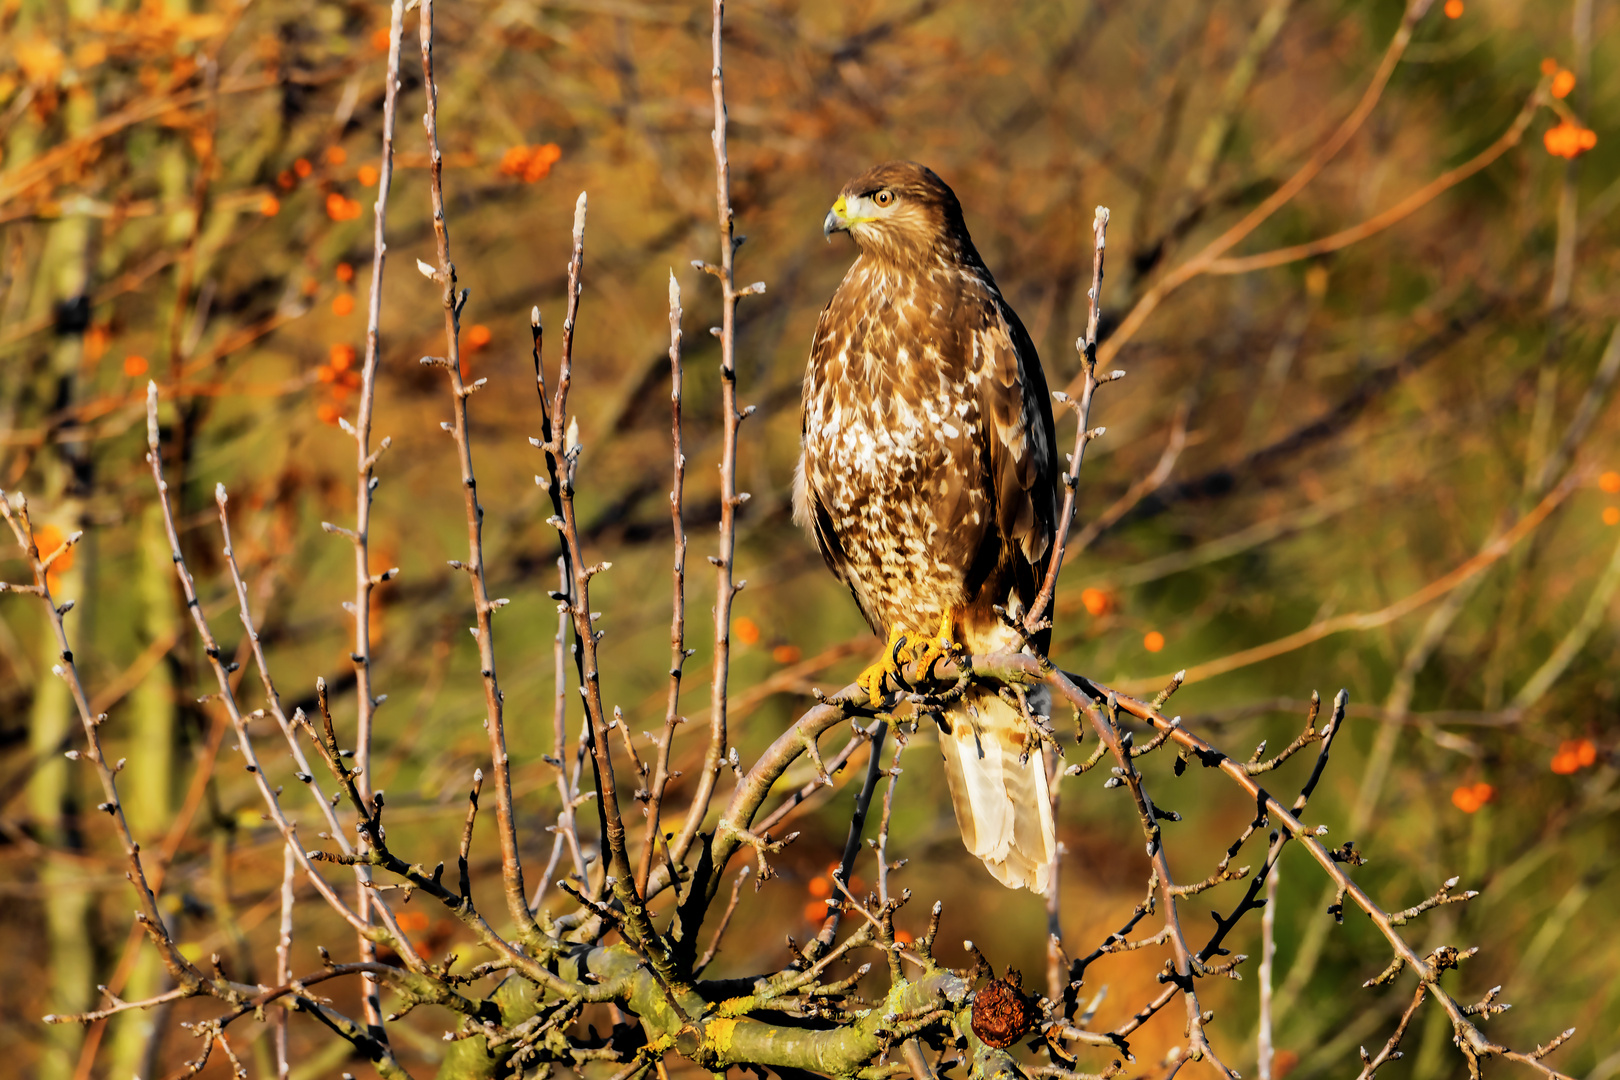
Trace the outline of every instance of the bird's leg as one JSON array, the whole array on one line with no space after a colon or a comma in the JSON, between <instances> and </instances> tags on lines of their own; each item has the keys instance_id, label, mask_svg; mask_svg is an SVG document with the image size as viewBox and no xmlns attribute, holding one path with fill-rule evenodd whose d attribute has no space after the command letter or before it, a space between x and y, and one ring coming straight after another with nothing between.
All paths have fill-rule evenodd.
<instances>
[{"instance_id":1,"label":"bird's leg","mask_svg":"<svg viewBox=\"0 0 1620 1080\"><path fill-rule=\"evenodd\" d=\"M886 676L892 678L896 685L900 684L902 657L910 659L906 647L908 636L906 630L898 625L889 629L883 655L857 676L856 684L867 691L871 708L877 709L881 707L885 696L884 685Z\"/></svg>"},{"instance_id":2,"label":"bird's leg","mask_svg":"<svg viewBox=\"0 0 1620 1080\"><path fill-rule=\"evenodd\" d=\"M930 676L933 664L940 659L948 659L963 648L953 637L955 612L948 608L943 611L935 636L923 639L911 649L911 659L921 665L919 671L922 676Z\"/></svg>"}]
</instances>

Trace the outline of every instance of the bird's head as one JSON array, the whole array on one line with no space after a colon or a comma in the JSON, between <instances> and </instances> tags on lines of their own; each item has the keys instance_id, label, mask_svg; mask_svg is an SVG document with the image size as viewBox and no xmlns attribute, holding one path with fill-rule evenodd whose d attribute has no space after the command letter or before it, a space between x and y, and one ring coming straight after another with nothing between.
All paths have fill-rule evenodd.
<instances>
[{"instance_id":1,"label":"bird's head","mask_svg":"<svg viewBox=\"0 0 1620 1080\"><path fill-rule=\"evenodd\" d=\"M830 240L832 232L847 231L865 254L897 262L922 261L934 255L958 255L962 249L972 250L959 202L950 188L930 169L912 162L889 162L871 168L846 184L824 221L824 235Z\"/></svg>"}]
</instances>

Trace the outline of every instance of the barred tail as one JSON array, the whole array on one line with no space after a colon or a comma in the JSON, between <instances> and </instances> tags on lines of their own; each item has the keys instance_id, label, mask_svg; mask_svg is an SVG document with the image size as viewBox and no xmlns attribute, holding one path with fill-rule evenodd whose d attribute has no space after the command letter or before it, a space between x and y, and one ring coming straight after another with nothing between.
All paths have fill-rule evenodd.
<instances>
[{"instance_id":1,"label":"barred tail","mask_svg":"<svg viewBox=\"0 0 1620 1080\"><path fill-rule=\"evenodd\" d=\"M946 712L941 727L939 741L956 818L967 850L982 860L995 878L1005 885L1045 894L1057 848L1042 747L1035 745L1025 762L1020 759L1030 735L1018 712L988 689L975 688Z\"/></svg>"}]
</instances>

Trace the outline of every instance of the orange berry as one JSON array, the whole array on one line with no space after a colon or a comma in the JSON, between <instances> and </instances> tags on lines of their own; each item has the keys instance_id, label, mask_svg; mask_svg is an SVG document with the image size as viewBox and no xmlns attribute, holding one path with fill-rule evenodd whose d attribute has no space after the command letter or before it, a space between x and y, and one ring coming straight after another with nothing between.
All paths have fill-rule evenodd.
<instances>
[{"instance_id":1,"label":"orange berry","mask_svg":"<svg viewBox=\"0 0 1620 1080\"><path fill-rule=\"evenodd\" d=\"M317 381L325 383L332 383L336 377L336 372L330 365L322 364L315 369L315 374Z\"/></svg>"},{"instance_id":2,"label":"orange berry","mask_svg":"<svg viewBox=\"0 0 1620 1080\"><path fill-rule=\"evenodd\" d=\"M305 158L300 157L296 159L293 165L293 170L296 175L301 178L306 178L312 173L313 169L312 163Z\"/></svg>"},{"instance_id":3,"label":"orange berry","mask_svg":"<svg viewBox=\"0 0 1620 1080\"><path fill-rule=\"evenodd\" d=\"M1578 755L1566 748L1570 745L1565 743L1551 761L1551 771L1559 775L1570 775L1577 771L1580 767Z\"/></svg>"},{"instance_id":4,"label":"orange berry","mask_svg":"<svg viewBox=\"0 0 1620 1080\"><path fill-rule=\"evenodd\" d=\"M345 148L339 145L334 145L327 148L325 152L326 159L329 164L335 166L342 166L346 161L347 157L347 153Z\"/></svg>"},{"instance_id":5,"label":"orange berry","mask_svg":"<svg viewBox=\"0 0 1620 1080\"><path fill-rule=\"evenodd\" d=\"M1620 472L1610 470L1605 472L1599 477L1598 484L1601 490L1610 494L1620 493Z\"/></svg>"},{"instance_id":6,"label":"orange berry","mask_svg":"<svg viewBox=\"0 0 1620 1080\"><path fill-rule=\"evenodd\" d=\"M1556 59L1549 57L1545 57L1540 64L1540 70L1543 75L1547 76L1551 76L1556 74L1560 67Z\"/></svg>"},{"instance_id":7,"label":"orange berry","mask_svg":"<svg viewBox=\"0 0 1620 1080\"><path fill-rule=\"evenodd\" d=\"M133 378L139 377L148 371L148 361L140 355L131 354L125 357L123 363L123 370L126 376Z\"/></svg>"},{"instance_id":8,"label":"orange berry","mask_svg":"<svg viewBox=\"0 0 1620 1080\"><path fill-rule=\"evenodd\" d=\"M498 174L517 177L522 175L526 169L530 158L529 147L520 145L509 148L503 152L503 156L497 168Z\"/></svg>"},{"instance_id":9,"label":"orange berry","mask_svg":"<svg viewBox=\"0 0 1620 1080\"><path fill-rule=\"evenodd\" d=\"M1460 18L1464 11L1464 7L1463 0L1447 0L1443 10L1447 17L1453 19Z\"/></svg>"},{"instance_id":10,"label":"orange berry","mask_svg":"<svg viewBox=\"0 0 1620 1080\"><path fill-rule=\"evenodd\" d=\"M273 195L267 193L261 197L259 205L259 211L263 216L270 217L276 216L279 212L280 208L280 202L278 198Z\"/></svg>"},{"instance_id":11,"label":"orange berry","mask_svg":"<svg viewBox=\"0 0 1620 1080\"><path fill-rule=\"evenodd\" d=\"M332 304L332 312L339 317L347 316L353 312L355 305L353 294L343 293L335 297Z\"/></svg>"},{"instance_id":12,"label":"orange berry","mask_svg":"<svg viewBox=\"0 0 1620 1080\"><path fill-rule=\"evenodd\" d=\"M276 181L277 186L284 190L290 190L296 186L297 179L291 171L284 170L278 174Z\"/></svg>"},{"instance_id":13,"label":"orange berry","mask_svg":"<svg viewBox=\"0 0 1620 1080\"><path fill-rule=\"evenodd\" d=\"M1166 641L1163 634L1155 630L1147 633L1143 639L1143 647L1148 651L1152 653L1156 653L1160 651L1165 647Z\"/></svg>"},{"instance_id":14,"label":"orange berry","mask_svg":"<svg viewBox=\"0 0 1620 1080\"><path fill-rule=\"evenodd\" d=\"M1482 805L1490 802L1494 800L1495 792L1493 785L1483 782L1478 782L1473 785L1473 792L1475 796Z\"/></svg>"},{"instance_id":15,"label":"orange berry","mask_svg":"<svg viewBox=\"0 0 1620 1080\"><path fill-rule=\"evenodd\" d=\"M773 647L772 658L777 664L789 665L798 662L802 654L798 647L790 644L784 644Z\"/></svg>"},{"instance_id":16,"label":"orange berry","mask_svg":"<svg viewBox=\"0 0 1620 1080\"><path fill-rule=\"evenodd\" d=\"M555 142L533 146L521 145L511 147L504 151L497 170L500 174L521 179L527 183L533 183L548 175L551 167L561 157L561 149Z\"/></svg>"},{"instance_id":17,"label":"orange berry","mask_svg":"<svg viewBox=\"0 0 1620 1080\"><path fill-rule=\"evenodd\" d=\"M390 27L383 26L376 29L372 34L370 40L372 48L378 53L387 53L390 49L392 41L392 35Z\"/></svg>"},{"instance_id":18,"label":"orange berry","mask_svg":"<svg viewBox=\"0 0 1620 1080\"><path fill-rule=\"evenodd\" d=\"M61 546L65 539L64 533L55 525L47 524L34 531L34 541L41 559L47 558ZM61 573L72 569L76 549L70 548L55 560L50 569L49 574L53 579ZM51 584L53 591L56 586L54 580Z\"/></svg>"},{"instance_id":19,"label":"orange berry","mask_svg":"<svg viewBox=\"0 0 1620 1080\"><path fill-rule=\"evenodd\" d=\"M356 351L353 346L345 343L332 345L329 354L329 362L332 369L336 371L342 371L352 366L356 358Z\"/></svg>"},{"instance_id":20,"label":"orange berry","mask_svg":"<svg viewBox=\"0 0 1620 1080\"><path fill-rule=\"evenodd\" d=\"M1604 509L1602 513L1602 519L1605 525L1612 526L1620 525L1620 508L1611 506Z\"/></svg>"},{"instance_id":21,"label":"orange berry","mask_svg":"<svg viewBox=\"0 0 1620 1080\"><path fill-rule=\"evenodd\" d=\"M342 221L353 220L359 217L362 211L361 205L356 200L350 199L337 192L327 194L326 203L326 209L330 218L335 221Z\"/></svg>"},{"instance_id":22,"label":"orange berry","mask_svg":"<svg viewBox=\"0 0 1620 1080\"><path fill-rule=\"evenodd\" d=\"M335 275L338 280L346 283L352 281L354 277L354 267L349 262L340 262L335 268Z\"/></svg>"},{"instance_id":23,"label":"orange berry","mask_svg":"<svg viewBox=\"0 0 1620 1080\"><path fill-rule=\"evenodd\" d=\"M818 876L809 881L808 890L811 896L819 899L823 899L832 894L832 887L828 877Z\"/></svg>"},{"instance_id":24,"label":"orange berry","mask_svg":"<svg viewBox=\"0 0 1620 1080\"><path fill-rule=\"evenodd\" d=\"M378 168L369 164L363 165L357 170L357 179L362 186L373 186L378 182L380 174Z\"/></svg>"},{"instance_id":25,"label":"orange berry","mask_svg":"<svg viewBox=\"0 0 1620 1080\"><path fill-rule=\"evenodd\" d=\"M426 912L416 911L401 911L396 916L396 921L400 929L409 932L419 931L427 928L430 920Z\"/></svg>"},{"instance_id":26,"label":"orange berry","mask_svg":"<svg viewBox=\"0 0 1620 1080\"><path fill-rule=\"evenodd\" d=\"M91 362L98 361L106 352L111 336L107 326L100 324L94 324L87 329L84 338L84 348L85 358Z\"/></svg>"},{"instance_id":27,"label":"orange berry","mask_svg":"<svg viewBox=\"0 0 1620 1080\"><path fill-rule=\"evenodd\" d=\"M528 165L523 174L524 182L533 183L548 175L551 167L561 156L560 147L552 142L534 148Z\"/></svg>"},{"instance_id":28,"label":"orange berry","mask_svg":"<svg viewBox=\"0 0 1620 1080\"><path fill-rule=\"evenodd\" d=\"M1465 813L1471 814L1477 811L1482 804L1473 785L1463 785L1454 789L1451 798L1454 805Z\"/></svg>"},{"instance_id":29,"label":"orange berry","mask_svg":"<svg viewBox=\"0 0 1620 1080\"><path fill-rule=\"evenodd\" d=\"M1546 132L1543 138L1545 148L1551 155L1571 159L1596 145L1596 133L1565 120Z\"/></svg>"},{"instance_id":30,"label":"orange berry","mask_svg":"<svg viewBox=\"0 0 1620 1080\"><path fill-rule=\"evenodd\" d=\"M739 617L733 622L733 634L739 642L745 645L752 645L758 642L761 636L758 625L752 620L746 617Z\"/></svg>"},{"instance_id":31,"label":"orange berry","mask_svg":"<svg viewBox=\"0 0 1620 1080\"><path fill-rule=\"evenodd\" d=\"M1113 598L1109 593L1101 589L1089 586L1081 591L1081 601L1087 612L1093 616L1101 616L1111 611L1114 607Z\"/></svg>"},{"instance_id":32,"label":"orange berry","mask_svg":"<svg viewBox=\"0 0 1620 1080\"><path fill-rule=\"evenodd\" d=\"M1567 69L1561 69L1552 77L1551 92L1554 97L1560 99L1566 98L1576 85L1576 77L1573 72Z\"/></svg>"},{"instance_id":33,"label":"orange berry","mask_svg":"<svg viewBox=\"0 0 1620 1080\"><path fill-rule=\"evenodd\" d=\"M900 944L909 944L914 940L912 935L908 932L904 930L897 929L895 932L895 941Z\"/></svg>"},{"instance_id":34,"label":"orange berry","mask_svg":"<svg viewBox=\"0 0 1620 1080\"><path fill-rule=\"evenodd\" d=\"M1597 751L1594 743L1589 739L1583 738L1576 742L1574 748L1574 755L1580 767L1589 767L1595 764L1597 759Z\"/></svg>"},{"instance_id":35,"label":"orange berry","mask_svg":"<svg viewBox=\"0 0 1620 1080\"><path fill-rule=\"evenodd\" d=\"M474 350L480 349L488 345L493 337L489 328L483 324L475 324L467 331L467 345Z\"/></svg>"},{"instance_id":36,"label":"orange berry","mask_svg":"<svg viewBox=\"0 0 1620 1080\"><path fill-rule=\"evenodd\" d=\"M50 556L62 545L66 538L62 530L52 524L46 524L35 532L35 543L42 558ZM52 569L66 570L71 568L75 550L70 548L54 561Z\"/></svg>"},{"instance_id":37,"label":"orange berry","mask_svg":"<svg viewBox=\"0 0 1620 1080\"><path fill-rule=\"evenodd\" d=\"M825 918L827 913L826 905L818 900L811 900L804 905L803 912L803 918L807 922L820 924Z\"/></svg>"}]
</instances>

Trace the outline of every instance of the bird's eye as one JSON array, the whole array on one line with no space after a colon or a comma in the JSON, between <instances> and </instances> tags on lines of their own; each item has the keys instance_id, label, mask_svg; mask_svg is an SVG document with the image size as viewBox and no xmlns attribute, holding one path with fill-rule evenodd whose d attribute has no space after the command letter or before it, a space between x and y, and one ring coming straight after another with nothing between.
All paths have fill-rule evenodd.
<instances>
[{"instance_id":1,"label":"bird's eye","mask_svg":"<svg viewBox=\"0 0 1620 1080\"><path fill-rule=\"evenodd\" d=\"M873 197L873 201L880 207L887 207L893 202L895 197L891 191L887 190L881 190Z\"/></svg>"}]
</instances>

